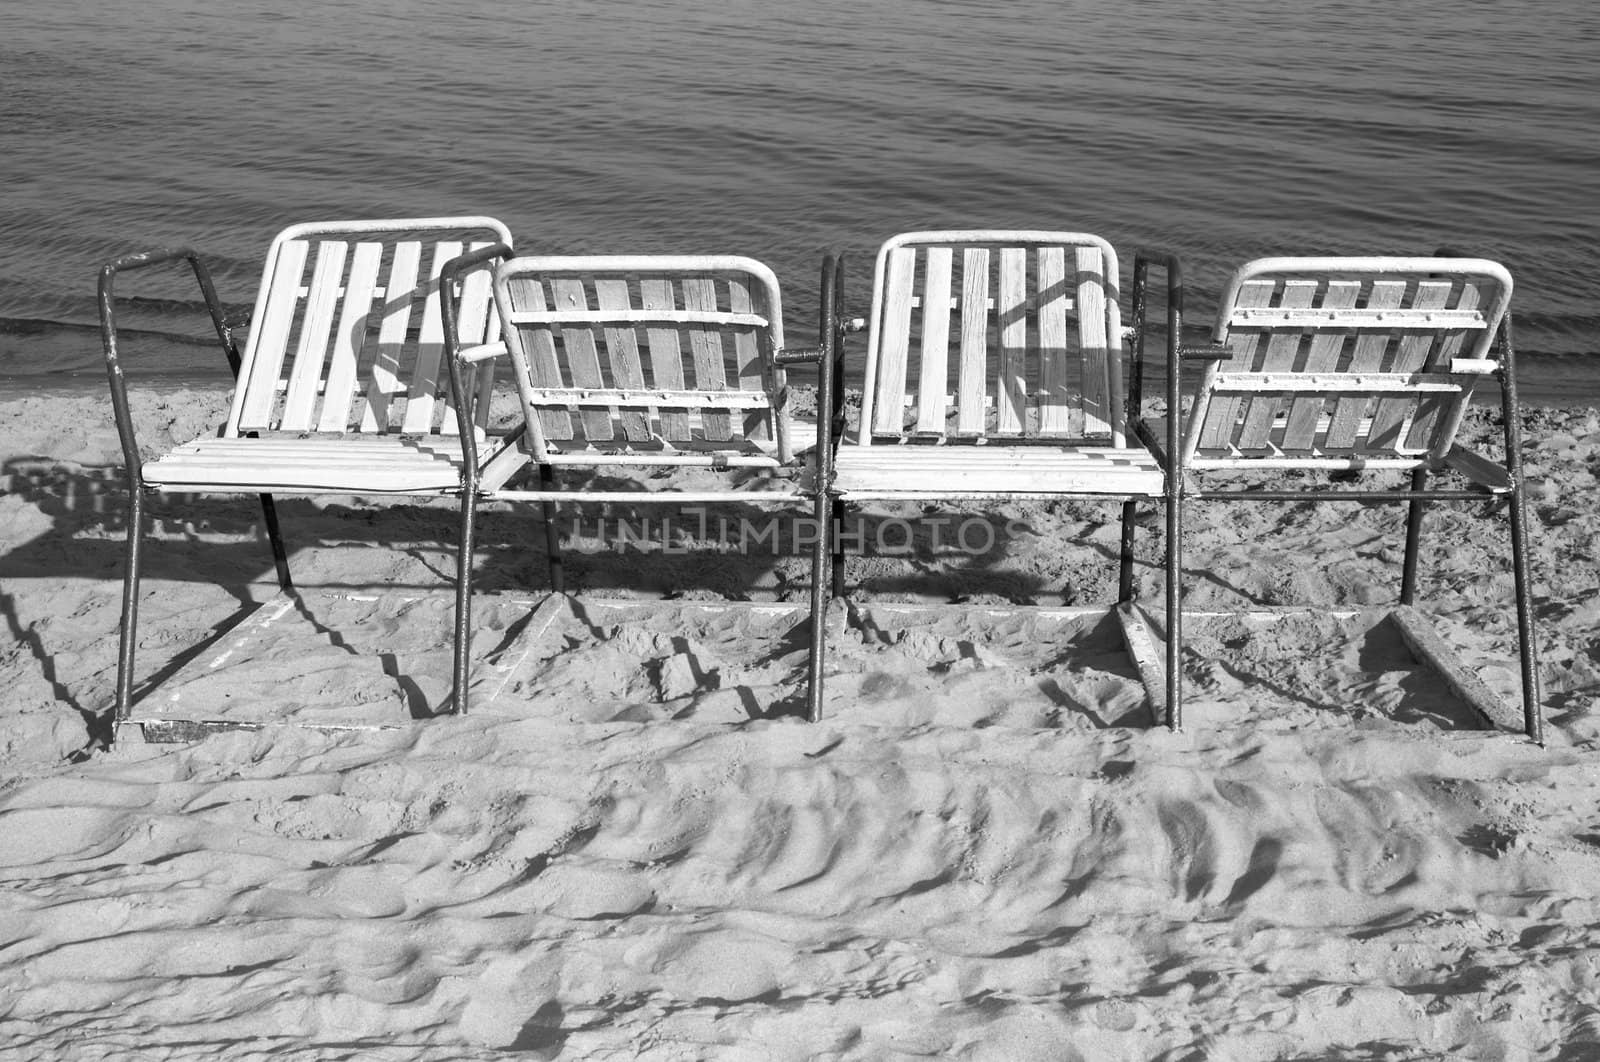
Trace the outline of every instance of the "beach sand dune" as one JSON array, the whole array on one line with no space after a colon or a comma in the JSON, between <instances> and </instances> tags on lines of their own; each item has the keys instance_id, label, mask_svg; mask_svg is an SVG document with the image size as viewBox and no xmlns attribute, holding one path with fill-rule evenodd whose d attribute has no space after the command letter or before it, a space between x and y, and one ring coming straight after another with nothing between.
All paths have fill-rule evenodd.
<instances>
[{"instance_id":1,"label":"beach sand dune","mask_svg":"<svg viewBox=\"0 0 1600 1062\"><path fill-rule=\"evenodd\" d=\"M1091 606L1115 599L1116 506L1076 503L940 511L952 521L987 520L996 548L978 554L933 543L923 511L869 513L866 540L894 519L913 526L910 552L852 559L853 613L835 607L825 721L799 722L805 663L805 560L774 550L583 549L568 560L579 601L547 600L541 524L529 510L485 514L471 716L420 721L447 693L454 508L338 499L282 503L299 593L281 597L250 500L213 499L162 509L141 616L140 675L164 678L141 711L229 713L266 724L177 744L147 744L129 727L113 751L69 764L114 685L123 528L120 456L103 402L43 394L0 400L7 491L0 498L0 600L11 635L0 658L0 1056L20 1058L463 1058L1172 1060L1379 1059L1561 1060L1600 1058L1600 568L1600 414L1532 410L1526 425L1548 747L1481 729L1382 617L1398 585L1402 509L1349 505L1193 506L1186 728L1151 728L1134 669ZM1515 626L1504 527L1460 506L1431 510L1420 601L1469 665L1516 702ZM140 429L153 443L193 436L224 407L220 392L135 393ZM1159 601L1159 515L1147 516L1138 581L1146 601ZM1259 619L1242 614L1294 603L1313 610Z\"/></svg>"}]
</instances>

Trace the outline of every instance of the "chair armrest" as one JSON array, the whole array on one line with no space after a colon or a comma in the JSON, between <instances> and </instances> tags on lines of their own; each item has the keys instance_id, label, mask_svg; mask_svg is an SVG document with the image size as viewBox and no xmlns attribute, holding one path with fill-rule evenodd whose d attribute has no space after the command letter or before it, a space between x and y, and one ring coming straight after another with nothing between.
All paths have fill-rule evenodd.
<instances>
[{"instance_id":1,"label":"chair armrest","mask_svg":"<svg viewBox=\"0 0 1600 1062\"><path fill-rule=\"evenodd\" d=\"M1179 358L1184 361L1199 361L1212 362L1224 360L1232 356L1233 352L1224 344L1213 343L1199 346L1189 345L1180 347L1178 351Z\"/></svg>"},{"instance_id":2,"label":"chair armrest","mask_svg":"<svg viewBox=\"0 0 1600 1062\"><path fill-rule=\"evenodd\" d=\"M774 358L778 365L809 364L818 364L822 362L825 356L824 349L820 348L784 348L775 352Z\"/></svg>"},{"instance_id":3,"label":"chair armrest","mask_svg":"<svg viewBox=\"0 0 1600 1062\"><path fill-rule=\"evenodd\" d=\"M1127 419L1137 428L1142 422L1143 381L1145 358L1144 342L1147 330L1146 320L1148 309L1147 289L1151 267L1164 270L1167 281L1166 314L1166 373L1167 427L1166 452L1169 457L1179 451L1181 410L1180 405L1180 345L1182 332L1183 288L1181 262L1176 254L1165 250L1140 248L1135 253L1132 296L1133 340L1133 360L1128 399Z\"/></svg>"},{"instance_id":4,"label":"chair armrest","mask_svg":"<svg viewBox=\"0 0 1600 1062\"><path fill-rule=\"evenodd\" d=\"M463 363L470 364L466 356L481 354L476 360L486 360L505 350L504 343L479 345L463 351L460 346L459 319L456 292L459 273L488 261L510 258L514 252L509 244L502 242L453 258L442 267L439 284L439 298L445 345L445 361L450 383L449 400L457 419L463 456L463 492L469 495L476 490L479 471L473 415L473 395L465 389L462 371Z\"/></svg>"},{"instance_id":5,"label":"chair armrest","mask_svg":"<svg viewBox=\"0 0 1600 1062\"><path fill-rule=\"evenodd\" d=\"M506 342L503 340L467 348L458 352L457 357L462 363L472 365L506 355L509 351Z\"/></svg>"},{"instance_id":6,"label":"chair armrest","mask_svg":"<svg viewBox=\"0 0 1600 1062\"><path fill-rule=\"evenodd\" d=\"M128 401L115 321L115 282L119 273L177 261L186 261L198 284L225 356L236 379L240 368L240 358L232 337L233 323L219 300L209 271L195 251L187 247L173 247L127 255L105 263L99 272L98 297L102 341L115 418L126 467L136 489L142 482L140 471L141 464Z\"/></svg>"}]
</instances>

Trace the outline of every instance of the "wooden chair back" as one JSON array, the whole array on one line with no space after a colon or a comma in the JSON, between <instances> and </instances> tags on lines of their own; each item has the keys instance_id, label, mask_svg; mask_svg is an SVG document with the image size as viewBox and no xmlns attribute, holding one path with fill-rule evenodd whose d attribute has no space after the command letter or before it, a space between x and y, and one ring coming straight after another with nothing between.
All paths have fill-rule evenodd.
<instances>
[{"instance_id":1,"label":"wooden chair back","mask_svg":"<svg viewBox=\"0 0 1600 1062\"><path fill-rule=\"evenodd\" d=\"M756 465L789 464L793 457L788 424L786 379L774 356L783 345L781 300L776 276L758 260L734 256L534 256L508 260L496 272L494 289L527 419L529 442L539 462L635 463L646 462Z\"/></svg>"},{"instance_id":2,"label":"wooden chair back","mask_svg":"<svg viewBox=\"0 0 1600 1062\"><path fill-rule=\"evenodd\" d=\"M1513 279L1501 265L1483 259L1366 257L1358 258L1273 258L1250 262L1233 275L1220 302L1214 340L1227 348L1226 356L1207 367L1190 414L1183 447L1184 462L1192 467L1272 464L1285 467L1414 467L1426 459L1441 459L1449 449L1477 381L1498 369L1490 349L1509 305Z\"/></svg>"},{"instance_id":3,"label":"wooden chair back","mask_svg":"<svg viewBox=\"0 0 1600 1062\"><path fill-rule=\"evenodd\" d=\"M270 247L225 435L275 432L300 433L455 434L460 430L448 399L448 370L443 362L444 340L438 288L441 267L465 251L512 239L502 223L482 216L301 224L283 230ZM491 342L499 337L499 322L491 311L491 279L487 265L463 278L460 309L462 344ZM485 397L492 384L493 364L473 368L468 385ZM476 407L487 417L488 401Z\"/></svg>"},{"instance_id":4,"label":"wooden chair back","mask_svg":"<svg viewBox=\"0 0 1600 1062\"><path fill-rule=\"evenodd\" d=\"M859 442L1036 439L1056 441L1097 440L1123 446L1125 421L1117 258L1111 244L1093 235L1067 232L976 230L913 232L893 237L881 247L875 269Z\"/></svg>"}]
</instances>

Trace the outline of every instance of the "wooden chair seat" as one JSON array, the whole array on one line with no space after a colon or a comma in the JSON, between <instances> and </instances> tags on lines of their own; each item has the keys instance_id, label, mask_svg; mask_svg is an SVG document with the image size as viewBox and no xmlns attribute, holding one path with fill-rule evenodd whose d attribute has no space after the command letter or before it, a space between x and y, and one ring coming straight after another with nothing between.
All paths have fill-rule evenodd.
<instances>
[{"instance_id":1,"label":"wooden chair seat","mask_svg":"<svg viewBox=\"0 0 1600 1062\"><path fill-rule=\"evenodd\" d=\"M848 500L966 496L1024 495L1030 496L1085 495L1116 497L1161 497L1164 487L1164 473L1155 458L1144 448L1084 445L1068 447L1044 446L910 445L841 446L834 461L834 491Z\"/></svg>"},{"instance_id":2,"label":"wooden chair seat","mask_svg":"<svg viewBox=\"0 0 1600 1062\"><path fill-rule=\"evenodd\" d=\"M320 446L316 437L275 439L229 437L199 440L182 445L155 461L143 465L146 487L165 492L240 492L299 493L338 491L366 494L454 494L460 487L463 458L458 439L438 436L389 436L368 438L330 437Z\"/></svg>"}]
</instances>

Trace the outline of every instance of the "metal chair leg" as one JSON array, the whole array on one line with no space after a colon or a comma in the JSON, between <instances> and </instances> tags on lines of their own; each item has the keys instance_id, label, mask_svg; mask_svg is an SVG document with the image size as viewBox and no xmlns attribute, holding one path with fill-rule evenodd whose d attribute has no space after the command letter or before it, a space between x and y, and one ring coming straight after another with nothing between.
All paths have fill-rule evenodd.
<instances>
[{"instance_id":1,"label":"metal chair leg","mask_svg":"<svg viewBox=\"0 0 1600 1062\"><path fill-rule=\"evenodd\" d=\"M1531 576L1526 548L1526 517L1522 486L1518 484L1513 490L1508 508L1511 522L1511 538L1525 725L1526 736L1543 746L1543 724L1542 695L1539 683L1537 645L1535 640L1531 591Z\"/></svg>"},{"instance_id":2,"label":"metal chair leg","mask_svg":"<svg viewBox=\"0 0 1600 1062\"><path fill-rule=\"evenodd\" d=\"M471 600L476 508L476 490L465 490L462 497L461 523L458 551L452 690L452 714L463 716L468 713L468 691L471 631Z\"/></svg>"},{"instance_id":3,"label":"metal chair leg","mask_svg":"<svg viewBox=\"0 0 1600 1062\"><path fill-rule=\"evenodd\" d=\"M1408 511L1400 603L1407 606L1414 605L1421 534L1425 502L1420 497L1408 503ZM1411 479L1411 490L1420 494L1426 487L1428 480L1428 470L1419 467L1413 471Z\"/></svg>"},{"instance_id":4,"label":"metal chair leg","mask_svg":"<svg viewBox=\"0 0 1600 1062\"><path fill-rule=\"evenodd\" d=\"M1181 652L1182 644L1181 589L1182 563L1181 559L1182 497L1181 488L1169 488L1167 499L1166 602L1167 643L1166 650L1167 722L1168 730L1177 730L1182 724L1182 711Z\"/></svg>"},{"instance_id":5,"label":"metal chair leg","mask_svg":"<svg viewBox=\"0 0 1600 1062\"><path fill-rule=\"evenodd\" d=\"M817 534L812 546L810 609L812 626L808 674L808 702L807 717L810 722L820 722L822 712L827 612L830 601L829 586L826 580L831 537L827 520L831 509L829 495L819 490L816 497L814 511L818 524Z\"/></svg>"},{"instance_id":6,"label":"metal chair leg","mask_svg":"<svg viewBox=\"0 0 1600 1062\"><path fill-rule=\"evenodd\" d=\"M144 502L142 485L134 481L130 487L124 581L119 644L117 685L115 696L114 721L119 724L127 720L131 714L135 658L139 587L141 574Z\"/></svg>"},{"instance_id":7,"label":"metal chair leg","mask_svg":"<svg viewBox=\"0 0 1600 1062\"><path fill-rule=\"evenodd\" d=\"M259 495L263 511L264 523L268 534L280 587L284 591L293 590L285 545L281 532L272 494L264 494Z\"/></svg>"},{"instance_id":8,"label":"metal chair leg","mask_svg":"<svg viewBox=\"0 0 1600 1062\"><path fill-rule=\"evenodd\" d=\"M552 591L556 593L564 593L564 571L559 531L557 524L557 509L555 503L546 501L541 503L541 511L545 527L547 551L547 564ZM541 465L540 470L541 489L548 489L554 485L554 469L548 465Z\"/></svg>"},{"instance_id":9,"label":"metal chair leg","mask_svg":"<svg viewBox=\"0 0 1600 1062\"><path fill-rule=\"evenodd\" d=\"M1119 569L1119 588L1118 599L1119 603L1128 603L1133 600L1134 522L1136 511L1136 503L1132 498L1123 502L1121 517L1121 539Z\"/></svg>"},{"instance_id":10,"label":"metal chair leg","mask_svg":"<svg viewBox=\"0 0 1600 1062\"><path fill-rule=\"evenodd\" d=\"M835 497L832 501L827 537L832 543L831 593L835 597L844 597L844 577L845 561L842 540L842 527L846 512L846 505L843 499Z\"/></svg>"}]
</instances>

